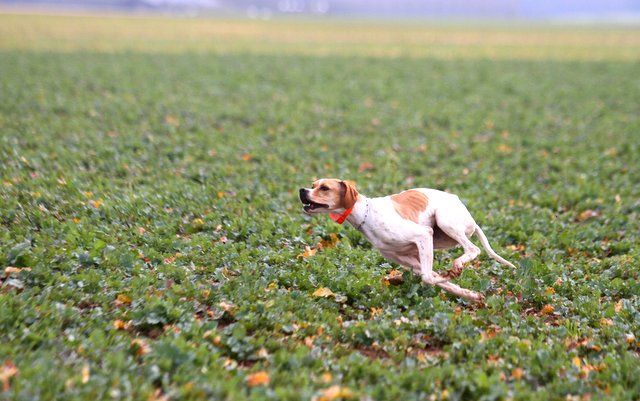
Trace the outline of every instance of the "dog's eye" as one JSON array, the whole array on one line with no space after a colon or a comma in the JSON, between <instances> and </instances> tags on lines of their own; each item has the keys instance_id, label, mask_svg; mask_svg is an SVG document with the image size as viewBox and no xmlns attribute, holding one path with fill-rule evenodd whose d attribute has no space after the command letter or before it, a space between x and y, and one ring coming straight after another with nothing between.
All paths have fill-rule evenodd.
<instances>
[{"instance_id":1,"label":"dog's eye","mask_svg":"<svg viewBox=\"0 0 640 401\"><path fill-rule=\"evenodd\" d=\"M324 185L323 184L320 188L321 191L328 191L330 188Z\"/></svg>"}]
</instances>

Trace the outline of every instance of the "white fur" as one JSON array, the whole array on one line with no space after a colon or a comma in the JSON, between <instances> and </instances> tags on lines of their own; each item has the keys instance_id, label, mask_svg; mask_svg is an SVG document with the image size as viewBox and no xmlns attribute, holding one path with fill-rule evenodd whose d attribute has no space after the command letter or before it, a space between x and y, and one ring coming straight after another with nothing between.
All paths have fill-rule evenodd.
<instances>
[{"instance_id":1,"label":"white fur","mask_svg":"<svg viewBox=\"0 0 640 401\"><path fill-rule=\"evenodd\" d=\"M433 189L416 188L427 196L428 202L426 209L420 213L418 223L403 218L395 209L390 196L371 198L359 195L352 212L347 219L350 224L359 229L372 244L385 258L410 268L416 273L420 275L425 283L438 286L457 295L480 302L484 297L479 293L462 288L450 282L433 271L433 251L459 245L464 249L464 253L454 261L454 269L459 270L480 254L480 249L469 240L474 233L478 235L484 248L491 257L503 264L514 267L514 265L497 255L490 246L484 234L464 205L456 195ZM341 213L345 209L339 209L334 212Z\"/></svg>"}]
</instances>

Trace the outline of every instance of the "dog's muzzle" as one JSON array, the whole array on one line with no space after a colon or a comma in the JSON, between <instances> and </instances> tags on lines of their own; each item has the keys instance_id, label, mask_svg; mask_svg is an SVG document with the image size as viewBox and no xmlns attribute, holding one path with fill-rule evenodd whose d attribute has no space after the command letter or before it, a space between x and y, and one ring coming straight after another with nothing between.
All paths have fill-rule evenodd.
<instances>
[{"instance_id":1,"label":"dog's muzzle","mask_svg":"<svg viewBox=\"0 0 640 401\"><path fill-rule=\"evenodd\" d=\"M328 208L328 205L314 202L308 198L308 194L309 190L302 187L299 191L299 195L300 199L303 204L303 208L305 212L309 212L313 211L317 209L324 209Z\"/></svg>"},{"instance_id":2,"label":"dog's muzzle","mask_svg":"<svg viewBox=\"0 0 640 401\"><path fill-rule=\"evenodd\" d=\"M302 203L305 204L310 204L311 202L308 198L308 190L304 188L300 188L299 193L299 197Z\"/></svg>"}]
</instances>

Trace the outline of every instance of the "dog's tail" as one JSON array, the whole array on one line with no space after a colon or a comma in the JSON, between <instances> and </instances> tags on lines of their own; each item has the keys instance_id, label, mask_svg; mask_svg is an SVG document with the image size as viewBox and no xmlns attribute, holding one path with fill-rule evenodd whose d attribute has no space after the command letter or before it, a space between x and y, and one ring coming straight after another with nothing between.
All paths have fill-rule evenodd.
<instances>
[{"instance_id":1,"label":"dog's tail","mask_svg":"<svg viewBox=\"0 0 640 401\"><path fill-rule=\"evenodd\" d=\"M478 225L476 225L474 233L478 236L482 245L491 258L492 258L499 262L512 268L516 268L513 264L503 258L494 251L491 247L489 243L487 238L484 233Z\"/></svg>"}]
</instances>

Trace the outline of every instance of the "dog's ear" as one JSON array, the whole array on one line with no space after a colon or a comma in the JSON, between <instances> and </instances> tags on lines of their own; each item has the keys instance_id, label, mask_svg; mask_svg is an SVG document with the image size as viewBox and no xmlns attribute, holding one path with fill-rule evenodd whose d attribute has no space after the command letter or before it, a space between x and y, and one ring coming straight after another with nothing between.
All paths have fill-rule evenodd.
<instances>
[{"instance_id":1,"label":"dog's ear","mask_svg":"<svg viewBox=\"0 0 640 401\"><path fill-rule=\"evenodd\" d=\"M341 189L342 205L345 209L349 209L353 207L356 202L358 197L358 193L356 189L354 181L346 181L342 180L344 181L340 181Z\"/></svg>"}]
</instances>

